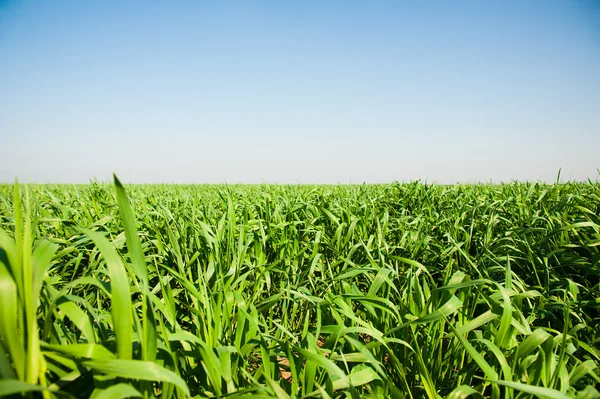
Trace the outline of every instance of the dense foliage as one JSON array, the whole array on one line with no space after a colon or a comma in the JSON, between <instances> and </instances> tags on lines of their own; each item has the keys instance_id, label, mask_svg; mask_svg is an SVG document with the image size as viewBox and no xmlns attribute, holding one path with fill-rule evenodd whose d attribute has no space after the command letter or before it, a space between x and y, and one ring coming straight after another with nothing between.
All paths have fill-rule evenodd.
<instances>
[{"instance_id":1,"label":"dense foliage","mask_svg":"<svg viewBox=\"0 0 600 399\"><path fill-rule=\"evenodd\" d=\"M115 184L0 186L0 392L2 396L122 398L127 397L341 397L453 398L600 397L594 386L600 382L600 187L597 183L473 185L438 186L419 183L351 186L207 186L150 185L122 187L116 179Z\"/></svg>"}]
</instances>

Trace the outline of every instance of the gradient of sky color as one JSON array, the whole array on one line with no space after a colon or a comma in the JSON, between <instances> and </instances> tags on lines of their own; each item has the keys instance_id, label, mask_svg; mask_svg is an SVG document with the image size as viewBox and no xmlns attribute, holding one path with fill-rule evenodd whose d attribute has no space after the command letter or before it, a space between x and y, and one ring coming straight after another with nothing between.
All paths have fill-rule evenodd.
<instances>
[{"instance_id":1,"label":"gradient of sky color","mask_svg":"<svg viewBox=\"0 0 600 399\"><path fill-rule=\"evenodd\" d=\"M407 1L253 1L0 1L0 182L11 182L16 177L25 182L87 182L93 178L108 180L113 171L127 182L243 183L369 183L422 179L439 183L524 180L553 181L561 167L563 179L598 179L600 163L600 2L595 0Z\"/></svg>"}]
</instances>

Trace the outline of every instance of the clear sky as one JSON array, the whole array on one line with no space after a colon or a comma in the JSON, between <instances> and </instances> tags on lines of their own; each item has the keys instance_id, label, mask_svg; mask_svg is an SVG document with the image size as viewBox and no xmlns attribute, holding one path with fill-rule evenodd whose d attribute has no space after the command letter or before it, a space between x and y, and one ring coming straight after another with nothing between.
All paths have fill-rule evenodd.
<instances>
[{"instance_id":1,"label":"clear sky","mask_svg":"<svg viewBox=\"0 0 600 399\"><path fill-rule=\"evenodd\" d=\"M561 167L563 179L598 179L600 164L600 1L593 0L319 1L315 0L265 1L32 1L0 0L0 181L51 182L87 182L93 178L108 180L113 171L127 182L363 183L419 179L442 183L484 181L536 180L553 181Z\"/></svg>"}]
</instances>

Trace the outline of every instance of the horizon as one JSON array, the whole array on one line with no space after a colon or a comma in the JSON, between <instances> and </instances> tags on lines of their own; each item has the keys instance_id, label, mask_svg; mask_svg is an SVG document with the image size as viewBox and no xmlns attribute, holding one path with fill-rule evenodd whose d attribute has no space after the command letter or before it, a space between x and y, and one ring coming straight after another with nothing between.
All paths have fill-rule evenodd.
<instances>
[{"instance_id":1,"label":"horizon","mask_svg":"<svg viewBox=\"0 0 600 399\"><path fill-rule=\"evenodd\" d=\"M396 184L403 185L420 184L434 186L453 186L457 185L466 186L475 186L520 184L533 185L539 184L544 185L569 184L600 184L600 169L595 179L589 178L584 180L564 179L559 170L554 181L530 180L520 180L498 181L471 181L444 183L420 179L408 180L395 180L384 182L349 182L313 183L291 182L263 182L255 183L233 182L194 183L168 182L132 182L119 179L122 184L129 186L159 186L163 185L190 186L287 186L330 186L334 187L345 186L395 185ZM9 186L16 184L20 185L43 186L88 186L93 184L106 185L114 185L117 175L113 173L113 178L104 180L93 178L86 182L21 182L17 177L12 182L0 181L0 185Z\"/></svg>"},{"instance_id":2,"label":"horizon","mask_svg":"<svg viewBox=\"0 0 600 399\"><path fill-rule=\"evenodd\" d=\"M522 2L366 1L297 2L255 1L144 3L110 1L99 3L62 0L56 2L0 1L0 119L0 182L52 184L86 184L93 180L109 181L113 171L127 184L368 184L426 181L436 184L507 182L555 182L559 172L563 181L598 181L600 130L600 3L589 0L565 2L559 0Z\"/></svg>"}]
</instances>

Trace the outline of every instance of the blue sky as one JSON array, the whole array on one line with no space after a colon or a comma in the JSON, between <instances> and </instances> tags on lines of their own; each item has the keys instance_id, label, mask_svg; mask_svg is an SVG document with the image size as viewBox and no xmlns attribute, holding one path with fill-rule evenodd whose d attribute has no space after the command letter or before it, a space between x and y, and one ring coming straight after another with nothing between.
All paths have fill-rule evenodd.
<instances>
[{"instance_id":1,"label":"blue sky","mask_svg":"<svg viewBox=\"0 0 600 399\"><path fill-rule=\"evenodd\" d=\"M496 1L245 1L0 1L0 181L51 182L87 182L93 178L108 180L113 170L126 182L229 183L369 183L420 179L443 183L485 181L536 180L553 181L561 167L563 179L597 179L600 159L600 3L592 0Z\"/></svg>"}]
</instances>

